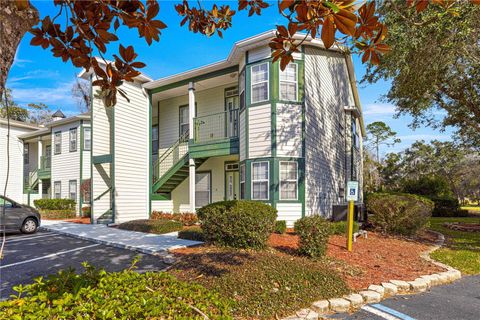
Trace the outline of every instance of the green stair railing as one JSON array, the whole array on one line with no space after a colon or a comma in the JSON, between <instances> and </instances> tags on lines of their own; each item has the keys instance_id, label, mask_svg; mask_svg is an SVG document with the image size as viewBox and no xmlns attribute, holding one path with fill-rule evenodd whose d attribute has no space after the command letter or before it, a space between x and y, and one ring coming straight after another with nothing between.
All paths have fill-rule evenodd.
<instances>
[{"instance_id":1,"label":"green stair railing","mask_svg":"<svg viewBox=\"0 0 480 320\"><path fill-rule=\"evenodd\" d=\"M189 134L188 129L182 136L161 155L158 159L153 166L153 181L154 183L160 179L165 173L188 154L188 144Z\"/></svg>"}]
</instances>

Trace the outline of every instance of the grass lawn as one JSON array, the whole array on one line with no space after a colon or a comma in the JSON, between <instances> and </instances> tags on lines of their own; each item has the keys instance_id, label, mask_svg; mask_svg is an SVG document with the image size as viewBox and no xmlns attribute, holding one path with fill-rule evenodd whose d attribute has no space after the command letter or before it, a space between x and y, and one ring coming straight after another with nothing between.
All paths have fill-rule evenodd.
<instances>
[{"instance_id":1,"label":"grass lawn","mask_svg":"<svg viewBox=\"0 0 480 320\"><path fill-rule=\"evenodd\" d=\"M431 254L432 258L452 266L458 269L463 273L468 274L480 274L480 234L473 232L465 232L448 229L442 225L446 222L455 222L480 223L480 218L472 217L468 218L430 218L430 227L432 230L440 232L447 237L446 247L440 249Z\"/></svg>"},{"instance_id":2,"label":"grass lawn","mask_svg":"<svg viewBox=\"0 0 480 320\"><path fill-rule=\"evenodd\" d=\"M480 206L475 206L471 205L469 206L465 206L461 207L461 209L466 210L467 210L471 213L469 214L476 214L474 215L480 214Z\"/></svg>"}]
</instances>

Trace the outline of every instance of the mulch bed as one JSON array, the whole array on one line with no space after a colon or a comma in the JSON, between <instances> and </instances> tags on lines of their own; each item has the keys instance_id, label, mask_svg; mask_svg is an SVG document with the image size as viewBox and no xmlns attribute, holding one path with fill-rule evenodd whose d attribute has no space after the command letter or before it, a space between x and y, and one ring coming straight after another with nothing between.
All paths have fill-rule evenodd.
<instances>
[{"instance_id":1,"label":"mulch bed","mask_svg":"<svg viewBox=\"0 0 480 320\"><path fill-rule=\"evenodd\" d=\"M372 232L368 232L368 239L360 238L354 243L352 252L346 251L346 237L342 236L331 236L328 244L327 255L332 258L339 260L345 263L350 268L344 268L340 265L336 267L343 275L346 281L351 288L355 290L363 289L367 287L371 284L379 284L386 281L394 279L410 281L422 275L443 271L443 269L421 258L420 254L430 248L427 244L390 237L385 236ZM278 250L292 254L296 254L299 238L294 234L289 233L282 235L276 234L272 234L269 241L269 245ZM423 241L435 240L425 233Z\"/></svg>"},{"instance_id":2,"label":"mulch bed","mask_svg":"<svg viewBox=\"0 0 480 320\"><path fill-rule=\"evenodd\" d=\"M79 218L65 219L44 219L42 220L57 221L62 221L74 223L85 224L90 224L91 222L91 221L90 217L77 217Z\"/></svg>"}]
</instances>

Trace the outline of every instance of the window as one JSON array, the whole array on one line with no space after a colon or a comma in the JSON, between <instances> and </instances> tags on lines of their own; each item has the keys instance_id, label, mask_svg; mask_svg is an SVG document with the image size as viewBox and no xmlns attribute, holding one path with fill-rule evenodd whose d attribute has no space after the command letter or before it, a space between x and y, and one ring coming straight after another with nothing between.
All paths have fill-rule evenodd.
<instances>
[{"instance_id":1,"label":"window","mask_svg":"<svg viewBox=\"0 0 480 320\"><path fill-rule=\"evenodd\" d=\"M152 153L153 155L157 155L158 154L159 146L159 137L158 133L159 133L158 129L158 125L154 125L153 127L152 125Z\"/></svg>"},{"instance_id":2,"label":"window","mask_svg":"<svg viewBox=\"0 0 480 320\"><path fill-rule=\"evenodd\" d=\"M62 145L61 136L61 132L56 132L54 135L54 154L61 154Z\"/></svg>"},{"instance_id":3,"label":"window","mask_svg":"<svg viewBox=\"0 0 480 320\"><path fill-rule=\"evenodd\" d=\"M91 150L91 128L89 127L85 127L84 130L84 150Z\"/></svg>"},{"instance_id":4,"label":"window","mask_svg":"<svg viewBox=\"0 0 480 320\"><path fill-rule=\"evenodd\" d=\"M14 207L12 202L9 201L5 199L1 198L0 199L0 207L11 208L13 208Z\"/></svg>"},{"instance_id":5,"label":"window","mask_svg":"<svg viewBox=\"0 0 480 320\"><path fill-rule=\"evenodd\" d=\"M69 183L69 198L76 201L77 195L77 184L76 180L70 180Z\"/></svg>"},{"instance_id":6,"label":"window","mask_svg":"<svg viewBox=\"0 0 480 320\"><path fill-rule=\"evenodd\" d=\"M245 181L246 179L245 164L242 164L240 167L240 199L245 199Z\"/></svg>"},{"instance_id":7,"label":"window","mask_svg":"<svg viewBox=\"0 0 480 320\"><path fill-rule=\"evenodd\" d=\"M28 143L24 143L24 164L27 165L29 164L29 145Z\"/></svg>"},{"instance_id":8,"label":"window","mask_svg":"<svg viewBox=\"0 0 480 320\"><path fill-rule=\"evenodd\" d=\"M359 137L356 124L356 119L354 118L352 118L352 123L351 127L352 133L352 146L353 146L357 149L361 148L360 147L360 144Z\"/></svg>"},{"instance_id":9,"label":"window","mask_svg":"<svg viewBox=\"0 0 480 320\"><path fill-rule=\"evenodd\" d=\"M245 70L244 70L240 73L239 80L239 90L240 106L240 110L242 110L244 109L246 105L245 96Z\"/></svg>"},{"instance_id":10,"label":"window","mask_svg":"<svg viewBox=\"0 0 480 320\"><path fill-rule=\"evenodd\" d=\"M298 178L298 166L297 162L293 161L280 161L280 200L297 200Z\"/></svg>"},{"instance_id":11,"label":"window","mask_svg":"<svg viewBox=\"0 0 480 320\"><path fill-rule=\"evenodd\" d=\"M189 106L187 105L185 106L180 106L179 111L179 128L180 128L179 132L179 136L181 137L189 131Z\"/></svg>"},{"instance_id":12,"label":"window","mask_svg":"<svg viewBox=\"0 0 480 320\"><path fill-rule=\"evenodd\" d=\"M255 103L265 101L269 99L269 67L268 62L260 64L251 67L251 103Z\"/></svg>"},{"instance_id":13,"label":"window","mask_svg":"<svg viewBox=\"0 0 480 320\"><path fill-rule=\"evenodd\" d=\"M263 162L256 162L252 163L252 200L269 200L269 164L268 160Z\"/></svg>"},{"instance_id":14,"label":"window","mask_svg":"<svg viewBox=\"0 0 480 320\"><path fill-rule=\"evenodd\" d=\"M78 151L77 150L77 129L75 128L73 128L69 130L69 151L72 152Z\"/></svg>"},{"instance_id":15,"label":"window","mask_svg":"<svg viewBox=\"0 0 480 320\"><path fill-rule=\"evenodd\" d=\"M211 202L211 172L205 172L203 173L196 173L195 178L195 207L197 208L205 206Z\"/></svg>"},{"instance_id":16,"label":"window","mask_svg":"<svg viewBox=\"0 0 480 320\"><path fill-rule=\"evenodd\" d=\"M295 63L289 63L284 71L280 70L279 76L280 92L280 100L297 101L297 93L298 89L297 80L297 75L298 65Z\"/></svg>"},{"instance_id":17,"label":"window","mask_svg":"<svg viewBox=\"0 0 480 320\"><path fill-rule=\"evenodd\" d=\"M56 199L60 199L61 197L61 181L55 181L54 184L54 198Z\"/></svg>"}]
</instances>

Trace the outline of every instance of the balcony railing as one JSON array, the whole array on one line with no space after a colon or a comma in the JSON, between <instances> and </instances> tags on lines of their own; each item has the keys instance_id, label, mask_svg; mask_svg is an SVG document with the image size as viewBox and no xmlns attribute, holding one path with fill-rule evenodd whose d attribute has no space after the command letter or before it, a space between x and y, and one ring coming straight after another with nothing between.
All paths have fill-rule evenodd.
<instances>
[{"instance_id":1,"label":"balcony railing","mask_svg":"<svg viewBox=\"0 0 480 320\"><path fill-rule=\"evenodd\" d=\"M51 169L51 157L43 156L41 156L40 163L40 169L42 170L46 170Z\"/></svg>"},{"instance_id":2,"label":"balcony railing","mask_svg":"<svg viewBox=\"0 0 480 320\"><path fill-rule=\"evenodd\" d=\"M194 127L195 131L194 138L194 143L203 143L216 141L231 138L238 137L239 118L238 117L238 109L231 110L222 112L194 118Z\"/></svg>"},{"instance_id":3,"label":"balcony railing","mask_svg":"<svg viewBox=\"0 0 480 320\"><path fill-rule=\"evenodd\" d=\"M153 182L155 182L161 177L172 167L181 159L187 154L188 150L188 140L189 134L188 129L180 138L163 153L153 165Z\"/></svg>"}]
</instances>

